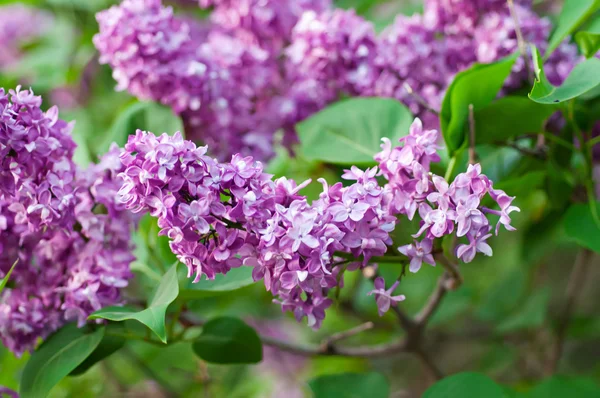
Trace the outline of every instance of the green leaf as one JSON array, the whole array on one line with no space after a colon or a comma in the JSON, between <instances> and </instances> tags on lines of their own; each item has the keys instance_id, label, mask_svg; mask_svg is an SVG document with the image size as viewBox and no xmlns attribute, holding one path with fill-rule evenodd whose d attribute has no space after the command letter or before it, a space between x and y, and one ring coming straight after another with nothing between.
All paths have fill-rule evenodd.
<instances>
[{"instance_id":1,"label":"green leaf","mask_svg":"<svg viewBox=\"0 0 600 398\"><path fill-rule=\"evenodd\" d=\"M433 385L423 394L423 398L448 398L452 397L469 398L502 398L504 395L503 389L491 379L483 374L471 372L463 372L444 378Z\"/></svg>"},{"instance_id":2,"label":"green leaf","mask_svg":"<svg viewBox=\"0 0 600 398\"><path fill-rule=\"evenodd\" d=\"M600 0L565 0L557 25L550 39L548 48L544 57L547 59L566 37L573 32L587 20L594 12L600 8Z\"/></svg>"},{"instance_id":3,"label":"green leaf","mask_svg":"<svg viewBox=\"0 0 600 398\"><path fill-rule=\"evenodd\" d=\"M92 331L87 327L79 328L74 324L68 324L49 337L32 355L24 369L20 384L20 397L25 398L35 398L46 397L54 386L85 360L98 346L104 335L104 327L99 327Z\"/></svg>"},{"instance_id":4,"label":"green leaf","mask_svg":"<svg viewBox=\"0 0 600 398\"><path fill-rule=\"evenodd\" d=\"M524 329L532 329L541 326L544 322L550 297L549 289L545 288L536 291L525 301L516 313L509 317L495 328L500 333L507 333Z\"/></svg>"},{"instance_id":5,"label":"green leaf","mask_svg":"<svg viewBox=\"0 0 600 398\"><path fill-rule=\"evenodd\" d=\"M600 396L600 388L594 380L581 377L554 376L542 382L528 392L525 396L527 398L564 398L568 397L585 398L594 398Z\"/></svg>"},{"instance_id":6,"label":"green leaf","mask_svg":"<svg viewBox=\"0 0 600 398\"><path fill-rule=\"evenodd\" d=\"M107 136L103 145L104 150L108 149L112 141L122 147L127 141L129 135L135 134L136 130L139 129L152 132L159 135L165 132L170 135L178 131L183 133L184 129L181 119L168 108L162 105L152 102L134 102L119 114L113 124L110 132Z\"/></svg>"},{"instance_id":7,"label":"green leaf","mask_svg":"<svg viewBox=\"0 0 600 398\"><path fill-rule=\"evenodd\" d=\"M315 398L328 398L332 397L341 398L385 398L389 397L390 391L389 383L383 374L375 372L368 373L346 373L321 376L310 381L309 385L313 393Z\"/></svg>"},{"instance_id":8,"label":"green leaf","mask_svg":"<svg viewBox=\"0 0 600 398\"><path fill-rule=\"evenodd\" d=\"M209 280L205 277L196 283L189 280L188 285L180 292L179 297L186 300L201 298L222 294L237 290L253 284L252 271L252 267L244 266L232 269L226 274L217 274L214 280Z\"/></svg>"},{"instance_id":9,"label":"green leaf","mask_svg":"<svg viewBox=\"0 0 600 398\"><path fill-rule=\"evenodd\" d=\"M119 323L109 323L106 327L105 333L101 341L94 351L78 366L68 376L78 376L88 371L94 365L110 356L119 350L125 345L126 339L118 335L111 334L112 331L123 333L124 327Z\"/></svg>"},{"instance_id":10,"label":"green leaf","mask_svg":"<svg viewBox=\"0 0 600 398\"><path fill-rule=\"evenodd\" d=\"M413 117L405 106L396 100L384 98L352 98L335 103L298 124L297 129L301 145L302 154L309 160L320 160L328 163L346 165L369 165L374 164L373 156L380 151L381 138L386 137L395 143L400 138L408 134Z\"/></svg>"},{"instance_id":11,"label":"green leaf","mask_svg":"<svg viewBox=\"0 0 600 398\"><path fill-rule=\"evenodd\" d=\"M516 53L510 56L490 64L475 64L468 69L457 74L447 91L442 103L440 119L443 136L451 157L462 146L465 140L465 131L468 124L469 104L473 105L475 111L481 110L494 100L510 72L518 54Z\"/></svg>"},{"instance_id":12,"label":"green leaf","mask_svg":"<svg viewBox=\"0 0 600 398\"><path fill-rule=\"evenodd\" d=\"M236 318L228 317L220 317L212 320L206 323L203 327L202 333L193 344L193 350L198 356L207 362L221 364L242 364L257 363L262 360L262 343L256 331L241 320Z\"/></svg>"},{"instance_id":13,"label":"green leaf","mask_svg":"<svg viewBox=\"0 0 600 398\"><path fill-rule=\"evenodd\" d=\"M594 57L596 53L600 50L600 16L598 16L581 31L576 33L575 40L584 55L588 58Z\"/></svg>"},{"instance_id":14,"label":"green leaf","mask_svg":"<svg viewBox=\"0 0 600 398\"><path fill-rule=\"evenodd\" d=\"M18 258L13 264L6 275L5 276L0 282L0 292L1 294L3 290L8 282L11 275L18 262Z\"/></svg>"},{"instance_id":15,"label":"green leaf","mask_svg":"<svg viewBox=\"0 0 600 398\"><path fill-rule=\"evenodd\" d=\"M578 244L600 254L600 229L595 222L589 204L573 204L567 211L563 220L564 231L567 236ZM600 202L598 202L596 206L600 206Z\"/></svg>"},{"instance_id":16,"label":"green leaf","mask_svg":"<svg viewBox=\"0 0 600 398\"><path fill-rule=\"evenodd\" d=\"M492 143L496 143L504 141L510 138L530 133L536 133L542 131L545 121L556 111L555 107L551 107L534 102L525 97L511 96L507 96L496 101L475 112L475 118L476 144Z\"/></svg>"},{"instance_id":17,"label":"green leaf","mask_svg":"<svg viewBox=\"0 0 600 398\"><path fill-rule=\"evenodd\" d=\"M136 320L150 328L160 339L163 343L167 342L165 322L165 317L168 306L177 298L179 291L177 272L177 262L164 275L153 297L150 301L148 308L141 311L126 307L119 307L113 306L104 308L91 314L89 319L105 319L113 321Z\"/></svg>"},{"instance_id":18,"label":"green leaf","mask_svg":"<svg viewBox=\"0 0 600 398\"><path fill-rule=\"evenodd\" d=\"M574 68L561 86L557 87L553 86L547 79L544 72L539 50L533 46L533 60L535 69L536 77L533 88L529 95L530 100L543 104L554 104L564 102L582 95L596 88L600 83L600 59L592 58L578 64Z\"/></svg>"}]
</instances>

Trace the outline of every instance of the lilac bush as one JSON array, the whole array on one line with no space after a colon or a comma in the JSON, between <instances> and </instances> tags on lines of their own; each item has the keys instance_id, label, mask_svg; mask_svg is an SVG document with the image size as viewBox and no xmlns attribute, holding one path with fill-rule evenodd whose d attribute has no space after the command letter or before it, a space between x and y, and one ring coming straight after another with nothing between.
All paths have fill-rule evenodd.
<instances>
[{"instance_id":1,"label":"lilac bush","mask_svg":"<svg viewBox=\"0 0 600 398\"><path fill-rule=\"evenodd\" d=\"M61 378L88 373L61 385L63 395L268 396L335 395L380 398L395 395L439 397L451 383L467 395L474 387L493 397L514 392L543 396L549 390L594 393L588 382L562 377L534 386L543 377L594 366L579 361L579 353L593 349L591 326L597 321L586 283L593 279L593 252L600 252L600 208L597 198L600 91L596 4L566 1L561 17L549 16L532 0L423 0L422 12L411 14L405 2L306 0L122 0L101 11L97 2L51 2L36 9L10 5L0 9L0 85L17 88L0 90L0 342L0 396L46 397ZM497 387L487 376L470 372L429 387L435 380L477 365L506 385ZM43 36L53 20L64 39ZM44 103L24 82L62 109Z\"/></svg>"}]
</instances>

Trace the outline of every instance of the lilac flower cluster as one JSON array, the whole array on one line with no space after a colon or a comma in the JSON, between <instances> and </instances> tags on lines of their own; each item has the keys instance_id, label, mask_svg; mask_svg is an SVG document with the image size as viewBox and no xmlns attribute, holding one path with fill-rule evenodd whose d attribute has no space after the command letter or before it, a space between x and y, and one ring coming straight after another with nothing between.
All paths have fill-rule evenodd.
<instances>
[{"instance_id":1,"label":"lilac flower cluster","mask_svg":"<svg viewBox=\"0 0 600 398\"><path fill-rule=\"evenodd\" d=\"M41 98L18 87L8 95L0 88L0 240L0 277L4 277L12 265L17 262L7 288L2 292L0 306L0 338L6 347L18 355L34 348L38 341L69 321L76 320L81 326L90 313L104 306L120 302L119 290L130 280L129 264L132 260L130 237L133 221L121 203L116 202L116 192L120 185L116 176L121 167L118 147L113 147L100 163L85 170L76 169L72 157L75 145L70 136L73 125L60 120L55 106L44 113L40 108Z\"/></svg>"},{"instance_id":2,"label":"lilac flower cluster","mask_svg":"<svg viewBox=\"0 0 600 398\"><path fill-rule=\"evenodd\" d=\"M326 292L337 285L336 252L352 253L355 257L364 256L366 262L371 256L384 254L391 241L389 235L396 221L386 209L382 190L375 181L376 170L353 171L347 176L358 181L347 188L338 183L330 187L322 180L324 191L319 200L310 205L298 192L307 182L299 185L284 178L273 181L263 170L262 165L251 158L234 155L229 163L220 163L205 155L207 149L183 140L179 132L172 137L165 134L159 137L139 130L127 143L121 160L127 168L123 174L124 184L120 192L122 199L133 212L146 211L157 218L162 233L170 237L172 250L188 268L190 276L195 273L195 282L204 274L209 278L244 264L254 266L254 279L263 279L268 290L278 297L283 309L292 310L299 320L306 315L310 326L318 327L324 317L324 309L331 304Z\"/></svg>"},{"instance_id":3,"label":"lilac flower cluster","mask_svg":"<svg viewBox=\"0 0 600 398\"><path fill-rule=\"evenodd\" d=\"M16 61L20 58L21 52L20 46L41 36L52 25L52 17L48 14L40 10L32 8L19 4L14 4L0 7L0 71L11 66Z\"/></svg>"},{"instance_id":4,"label":"lilac flower cluster","mask_svg":"<svg viewBox=\"0 0 600 398\"><path fill-rule=\"evenodd\" d=\"M515 52L518 48L518 43L514 19L506 10L486 13L482 15L479 23L474 31L473 36L476 43L477 61L484 63L492 62ZM515 10L519 24L524 40L535 45L544 54L552 27L550 21L545 18L541 18L530 9L516 5ZM549 58L544 67L548 78L553 84L560 85L568 75L576 62L580 60L576 46L566 42L561 44ZM528 77L524 57L519 57L514 66L511 74L505 84L505 90L514 90L523 86L527 81Z\"/></svg>"},{"instance_id":5,"label":"lilac flower cluster","mask_svg":"<svg viewBox=\"0 0 600 398\"><path fill-rule=\"evenodd\" d=\"M485 214L500 216L495 231L497 235L501 224L508 230L513 230L509 213L520 210L512 205L513 197L509 197L505 192L493 188L492 181L482 174L480 165L470 165L466 173L460 173L450 185L444 178L429 173L429 162L439 161L436 143L439 137L436 130L424 130L421 121L417 119L411 127L409 135L401 139L402 146L392 148L389 140L385 140L382 146L383 151L374 156L380 164L382 175L389 181L384 189L394 193L390 205L394 213L406 215L409 219L413 219L417 211L420 218L420 230L412 237L423 239L397 249L410 259L410 272L417 272L424 262L434 265L432 253L434 240L455 232L457 237L466 237L468 244L458 244L455 255L465 263L471 262L478 251L489 256L493 253L486 241L490 236L491 227ZM494 210L481 206L481 202L486 193L499 205L500 210Z\"/></svg>"},{"instance_id":6,"label":"lilac flower cluster","mask_svg":"<svg viewBox=\"0 0 600 398\"><path fill-rule=\"evenodd\" d=\"M511 229L508 214L517 208L510 206L512 199L502 192L493 190L491 181L481 174L478 166L459 176L450 186L444 180L429 173L430 162L439 160L436 150L438 132L424 130L418 118L411 127L410 134L401 140L402 146L393 148L388 140L376 158L381 167L364 170L353 167L341 177L354 182L347 186L337 183L330 187L322 178L323 191L318 199L311 204L297 192L310 181L298 185L284 177L274 180L263 172L262 164L249 157L234 155L230 162L222 163L206 155L207 148L182 139L181 134L156 136L140 130L130 138L120 159L126 168L121 175L124 181L119 193L126 206L134 212L145 211L158 218L160 233L169 236L171 249L188 268L188 275L198 281L203 274L210 278L243 264L252 267L254 280L263 279L267 289L273 293L283 310L292 311L298 320L306 317L311 327L319 327L331 302L327 296L329 291L343 282L341 271L366 266L373 257L384 255L392 242L389 233L395 228L398 213L412 218L418 209L423 220L421 229L414 237L425 236L422 241L400 249L411 260L411 270L416 273L422 261L432 262L433 239L452 233L456 223L458 236L466 236L470 243L457 248L458 256L468 263L477 251L492 255L485 242L490 227L484 213L501 215L501 223ZM382 312L400 298L390 296L394 288L382 290L380 286L375 292ZM479 201L488 192L500 205L500 211L480 207ZM382 188L375 179L379 174L389 180Z\"/></svg>"},{"instance_id":7,"label":"lilac flower cluster","mask_svg":"<svg viewBox=\"0 0 600 398\"><path fill-rule=\"evenodd\" d=\"M126 89L139 98L159 101L173 108L175 112L182 115L189 138L203 140L214 149L215 153L224 156L239 152L253 154L261 158L268 158L272 152L271 144L277 125L270 114L272 95L278 82L278 65L273 60L270 53L257 45L216 28L183 17L175 16L171 7L164 7L159 0L125 0L120 4L98 14L97 18L100 25L100 33L94 37L94 42L101 55L100 62L111 64L120 90Z\"/></svg>"},{"instance_id":8,"label":"lilac flower cluster","mask_svg":"<svg viewBox=\"0 0 600 398\"><path fill-rule=\"evenodd\" d=\"M210 16L214 24L238 37L242 38L245 42L256 42L273 53L280 51L287 45L292 30L304 12L309 11L319 13L331 8L331 0L298 0L294 1L282 0L199 0L199 6L205 8L214 5L214 9Z\"/></svg>"}]
</instances>

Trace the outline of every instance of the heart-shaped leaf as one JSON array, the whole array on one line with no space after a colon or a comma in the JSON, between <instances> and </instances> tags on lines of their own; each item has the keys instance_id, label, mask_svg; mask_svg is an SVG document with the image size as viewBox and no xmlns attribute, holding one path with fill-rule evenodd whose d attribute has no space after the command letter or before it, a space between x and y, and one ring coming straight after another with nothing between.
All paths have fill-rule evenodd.
<instances>
[{"instance_id":1,"label":"heart-shaped leaf","mask_svg":"<svg viewBox=\"0 0 600 398\"><path fill-rule=\"evenodd\" d=\"M136 320L145 325L149 328L159 337L162 342L167 343L165 320L166 312L169 305L178 297L179 291L177 272L177 262L165 273L156 291L147 308L141 311L136 310L128 307L119 307L113 306L104 308L91 314L89 319L105 319L115 321Z\"/></svg>"},{"instance_id":2,"label":"heart-shaped leaf","mask_svg":"<svg viewBox=\"0 0 600 398\"><path fill-rule=\"evenodd\" d=\"M296 126L300 140L302 153L307 160L319 160L328 163L346 165L369 165L374 164L373 156L380 151L381 138L386 137L395 143L400 138L407 135L413 118L408 109L397 100L385 98L353 98L338 102L326 108L300 123Z\"/></svg>"},{"instance_id":3,"label":"heart-shaped leaf","mask_svg":"<svg viewBox=\"0 0 600 398\"><path fill-rule=\"evenodd\" d=\"M91 331L89 327L79 328L74 324L68 324L49 337L32 355L24 369L20 384L20 397L25 398L35 398L46 397L53 387L82 363L96 348L100 343L104 335L105 330L103 326Z\"/></svg>"},{"instance_id":4,"label":"heart-shaped leaf","mask_svg":"<svg viewBox=\"0 0 600 398\"><path fill-rule=\"evenodd\" d=\"M533 60L535 69L536 77L533 88L529 95L530 100L543 104L554 104L563 102L580 96L594 89L600 85L600 59L592 58L586 60L576 65L564 82L558 87L553 86L547 79L544 72L541 57L538 49L533 46Z\"/></svg>"},{"instance_id":5,"label":"heart-shaped leaf","mask_svg":"<svg viewBox=\"0 0 600 398\"><path fill-rule=\"evenodd\" d=\"M122 333L124 328L121 323L109 323L106 327L106 331L101 341L94 351L75 369L68 376L76 376L84 373L97 363L107 358L122 348L126 342L125 338L115 334L110 333Z\"/></svg>"},{"instance_id":6,"label":"heart-shaped leaf","mask_svg":"<svg viewBox=\"0 0 600 398\"><path fill-rule=\"evenodd\" d=\"M385 398L389 397L390 391L389 383L384 375L376 372L368 373L346 373L321 376L310 381L309 385L313 393L315 398L327 398L331 397L342 398Z\"/></svg>"},{"instance_id":7,"label":"heart-shaped leaf","mask_svg":"<svg viewBox=\"0 0 600 398\"><path fill-rule=\"evenodd\" d=\"M504 394L503 389L487 376L479 373L469 372L463 372L447 377L439 381L433 385L423 394L423 398L447 398L451 397L470 398L503 398Z\"/></svg>"},{"instance_id":8,"label":"heart-shaped leaf","mask_svg":"<svg viewBox=\"0 0 600 398\"><path fill-rule=\"evenodd\" d=\"M473 105L474 110L478 111L492 102L496 97L504 82L510 73L517 57L517 53L491 64L475 64L468 69L457 74L447 91L443 100L440 116L441 127L444 139L451 156L463 145L465 139L465 131L467 124L469 112L469 105Z\"/></svg>"},{"instance_id":9,"label":"heart-shaped leaf","mask_svg":"<svg viewBox=\"0 0 600 398\"><path fill-rule=\"evenodd\" d=\"M550 55L560 44L567 36L573 32L587 20L600 6L600 0L565 0L557 25L550 39L547 51L546 50L545 58L547 59Z\"/></svg>"},{"instance_id":10,"label":"heart-shaped leaf","mask_svg":"<svg viewBox=\"0 0 600 398\"><path fill-rule=\"evenodd\" d=\"M475 118L476 144L495 143L525 134L539 132L543 130L544 122L556 111L555 107L550 107L546 105L530 101L527 97L507 96L500 99L475 112Z\"/></svg>"},{"instance_id":11,"label":"heart-shaped leaf","mask_svg":"<svg viewBox=\"0 0 600 398\"><path fill-rule=\"evenodd\" d=\"M199 357L208 362L222 364L259 363L262 359L262 343L259 336L254 329L239 319L230 317L220 317L212 320L206 323L203 327L202 333L193 344L194 351Z\"/></svg>"}]
</instances>

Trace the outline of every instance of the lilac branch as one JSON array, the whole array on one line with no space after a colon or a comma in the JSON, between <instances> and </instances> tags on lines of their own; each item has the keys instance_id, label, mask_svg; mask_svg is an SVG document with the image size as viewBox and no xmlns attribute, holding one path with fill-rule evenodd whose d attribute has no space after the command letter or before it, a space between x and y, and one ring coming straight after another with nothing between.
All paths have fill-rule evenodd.
<instances>
[{"instance_id":1,"label":"lilac branch","mask_svg":"<svg viewBox=\"0 0 600 398\"><path fill-rule=\"evenodd\" d=\"M272 347L295 354L303 356L338 356L368 358L389 356L408 351L407 342L405 339L377 345L353 346L338 346L336 342L372 328L373 324L370 321L364 324L344 332L337 333L324 340L325 344L303 344L290 342L275 338L258 334L263 344ZM197 319L186 313L180 317L180 321L185 327L198 326L203 326L206 321Z\"/></svg>"},{"instance_id":2,"label":"lilac branch","mask_svg":"<svg viewBox=\"0 0 600 398\"><path fill-rule=\"evenodd\" d=\"M422 327L426 325L437 309L441 303L447 292L447 283L451 276L446 272L439 278L435 289L427 301L425 305L421 310L415 317L415 322Z\"/></svg>"}]
</instances>

